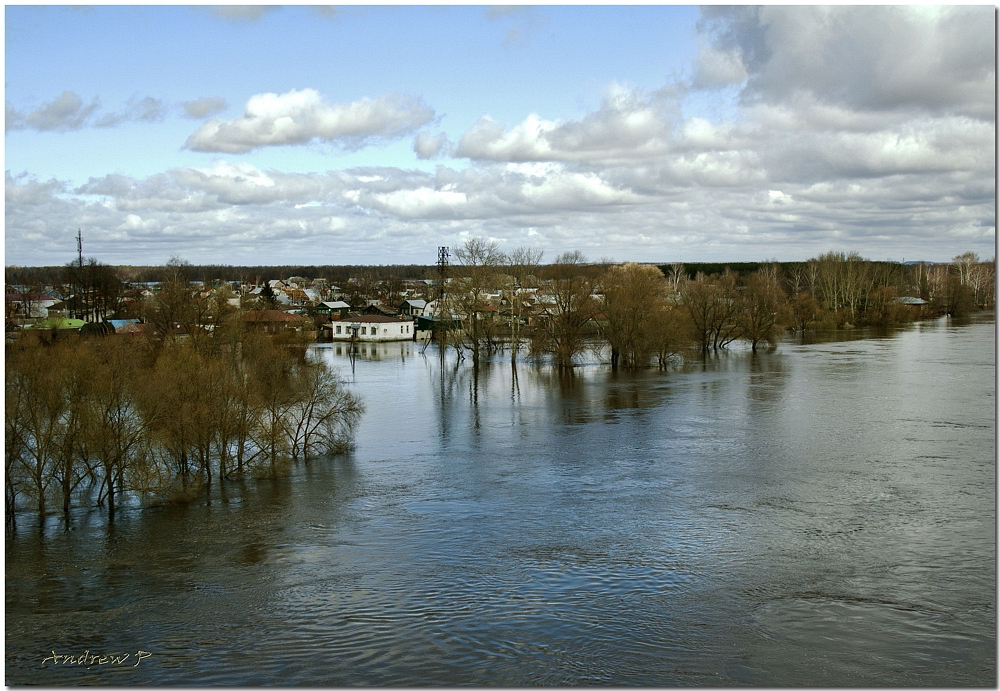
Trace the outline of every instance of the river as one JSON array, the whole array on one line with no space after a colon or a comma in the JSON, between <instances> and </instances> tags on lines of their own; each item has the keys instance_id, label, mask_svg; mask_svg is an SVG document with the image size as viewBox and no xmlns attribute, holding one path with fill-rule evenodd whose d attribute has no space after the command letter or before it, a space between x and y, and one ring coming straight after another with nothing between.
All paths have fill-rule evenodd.
<instances>
[{"instance_id":1,"label":"river","mask_svg":"<svg viewBox=\"0 0 1000 691\"><path fill-rule=\"evenodd\" d=\"M368 406L352 454L303 464L288 478L231 483L196 505L123 510L110 527L100 509L77 509L68 525L54 515L42 533L26 519L6 541L6 685L407 685L996 686L996 333L993 319L961 326L944 319L911 325L881 338L862 331L850 340L805 344L789 340L767 354L735 351L661 372L616 373L593 363L563 377L547 366L498 358L473 376L472 366L413 343L368 346L353 360L334 344L316 344L310 354L333 363Z\"/></svg>"}]
</instances>

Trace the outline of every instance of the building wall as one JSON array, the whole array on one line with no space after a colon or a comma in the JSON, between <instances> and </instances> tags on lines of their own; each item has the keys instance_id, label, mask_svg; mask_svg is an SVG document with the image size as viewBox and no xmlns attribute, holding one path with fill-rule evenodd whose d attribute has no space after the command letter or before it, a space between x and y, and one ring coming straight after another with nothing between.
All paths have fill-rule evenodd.
<instances>
[{"instance_id":1,"label":"building wall","mask_svg":"<svg viewBox=\"0 0 1000 691\"><path fill-rule=\"evenodd\" d=\"M413 340L415 332L415 323L411 321L390 322L382 323L367 323L362 321L354 322L346 320L340 322L331 322L332 341L347 341L370 342L406 341ZM360 324L356 337L352 337L352 331L350 327L352 323ZM341 333L337 333L337 326L342 327Z\"/></svg>"}]
</instances>

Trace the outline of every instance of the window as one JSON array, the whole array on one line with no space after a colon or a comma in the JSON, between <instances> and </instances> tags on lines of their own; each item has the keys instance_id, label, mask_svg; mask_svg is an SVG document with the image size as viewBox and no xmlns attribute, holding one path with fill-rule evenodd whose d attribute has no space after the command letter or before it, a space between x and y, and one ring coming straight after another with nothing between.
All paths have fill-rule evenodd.
<instances>
[{"instance_id":1,"label":"window","mask_svg":"<svg viewBox=\"0 0 1000 691\"><path fill-rule=\"evenodd\" d=\"M337 325L336 328L336 332L338 335L342 334L342 327L341 325Z\"/></svg>"},{"instance_id":2,"label":"window","mask_svg":"<svg viewBox=\"0 0 1000 691\"><path fill-rule=\"evenodd\" d=\"M361 329L361 333L362 335L366 335L367 334L366 327L362 326Z\"/></svg>"},{"instance_id":3,"label":"window","mask_svg":"<svg viewBox=\"0 0 1000 691\"><path fill-rule=\"evenodd\" d=\"M409 333L410 331L410 325L406 325L406 333Z\"/></svg>"}]
</instances>

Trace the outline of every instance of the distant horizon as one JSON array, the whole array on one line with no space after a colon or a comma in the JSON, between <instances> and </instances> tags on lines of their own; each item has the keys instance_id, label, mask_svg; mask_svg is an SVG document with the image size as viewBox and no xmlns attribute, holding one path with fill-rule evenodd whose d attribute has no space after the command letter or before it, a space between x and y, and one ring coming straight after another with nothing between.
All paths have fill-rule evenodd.
<instances>
[{"instance_id":1,"label":"distant horizon","mask_svg":"<svg viewBox=\"0 0 1000 691\"><path fill-rule=\"evenodd\" d=\"M237 264L213 262L209 263L200 263L188 262L187 266L191 268L213 267L242 268L311 268L332 267L336 268L353 267L407 267L436 268L436 263L421 263L417 262L372 264L368 263L335 264L321 263L311 264L299 262L272 264ZM810 257L806 259L788 260L758 260L660 261L646 261L614 260L602 261L598 260L582 262L583 266L595 266L607 263L612 264L634 263L661 266L669 266L673 264L689 264L693 265L708 264L734 265L739 264L770 264L804 263L819 257ZM902 265L933 264L951 264L954 258L946 261L880 259L868 257L861 257L865 261L894 263ZM6 265L4 270L62 268L67 266L70 262L59 264L31 265ZM108 264L100 262L114 268L125 268L148 269L163 268L167 266L166 262L159 264ZM981 262L995 263L995 257L984 258L980 257ZM542 261L538 266L554 266L558 263ZM459 267L463 265L453 262L448 266Z\"/></svg>"},{"instance_id":2,"label":"distant horizon","mask_svg":"<svg viewBox=\"0 0 1000 691\"><path fill-rule=\"evenodd\" d=\"M5 8L5 266L56 266L76 258L76 232L83 231L85 254L111 265L158 266L177 256L197 264L294 265L307 256L314 265L399 265L476 236L497 242L503 252L527 246L553 257L576 249L593 262L673 257L672 262L725 262L737 255L796 262L831 251L855 252L874 261L903 261L912 256L940 264L963 252L996 255L996 12L994 6L686 6L680 5L362 6L326 8L310 6L10 5Z\"/></svg>"}]
</instances>

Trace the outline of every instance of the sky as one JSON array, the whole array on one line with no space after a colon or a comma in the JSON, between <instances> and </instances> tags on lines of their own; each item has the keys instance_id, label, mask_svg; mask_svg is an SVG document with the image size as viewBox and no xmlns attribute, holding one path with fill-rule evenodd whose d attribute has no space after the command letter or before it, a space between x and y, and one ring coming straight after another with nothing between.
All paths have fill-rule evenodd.
<instances>
[{"instance_id":1,"label":"sky","mask_svg":"<svg viewBox=\"0 0 1000 691\"><path fill-rule=\"evenodd\" d=\"M995 257L996 159L996 19L994 6L461 6L5 6L5 265L61 265L76 259L79 230L86 255L107 264L160 265L175 257L198 265L434 264L439 246L459 247L473 236L495 241L504 252L523 246L543 251L543 263L575 250L590 260L661 262L805 260L830 251L856 252L872 260L945 261L970 250L985 260Z\"/></svg>"}]
</instances>

